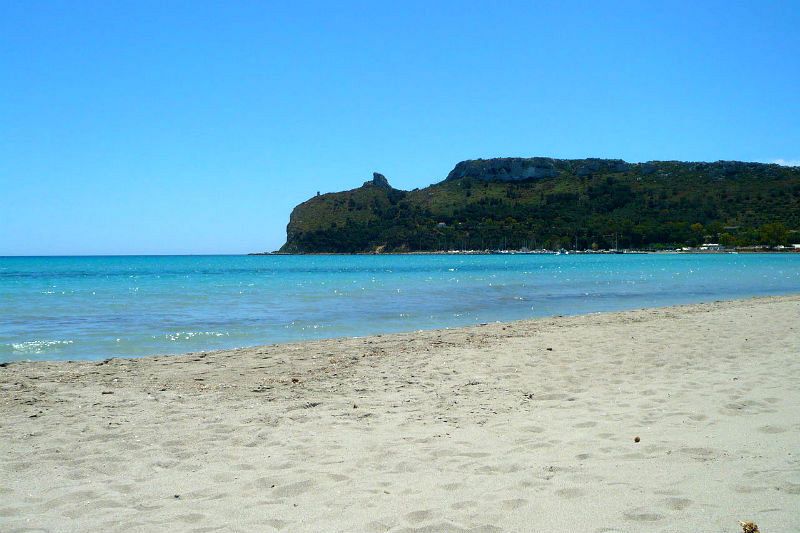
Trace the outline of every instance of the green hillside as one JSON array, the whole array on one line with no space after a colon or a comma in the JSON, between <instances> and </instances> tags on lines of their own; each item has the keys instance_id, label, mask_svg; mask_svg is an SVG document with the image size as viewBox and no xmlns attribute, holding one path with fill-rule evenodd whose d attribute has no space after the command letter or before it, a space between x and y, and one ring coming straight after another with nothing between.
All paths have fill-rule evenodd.
<instances>
[{"instance_id":1,"label":"green hillside","mask_svg":"<svg viewBox=\"0 0 800 533\"><path fill-rule=\"evenodd\" d=\"M297 206L291 215L282 252L303 253L319 252L426 251L451 249L544 248L612 248L617 240L620 248L672 248L712 241L731 246L800 243L800 168L758 163L729 162L701 163L666 161L632 164L619 160L561 160L546 158L506 158L460 162L442 182L410 192L394 189L381 174L354 190L319 195Z\"/></svg>"}]
</instances>

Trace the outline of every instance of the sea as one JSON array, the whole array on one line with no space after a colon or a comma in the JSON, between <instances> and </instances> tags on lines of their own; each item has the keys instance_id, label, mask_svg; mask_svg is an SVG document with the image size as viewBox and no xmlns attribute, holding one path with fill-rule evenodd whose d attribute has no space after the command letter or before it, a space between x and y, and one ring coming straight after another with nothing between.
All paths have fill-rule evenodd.
<instances>
[{"instance_id":1,"label":"sea","mask_svg":"<svg viewBox=\"0 0 800 533\"><path fill-rule=\"evenodd\" d=\"M499 321L622 310L800 292L800 254L538 254L444 255L335 255L39 257L0 257L0 360L84 360L182 353L329 338L464 326Z\"/></svg>"}]
</instances>

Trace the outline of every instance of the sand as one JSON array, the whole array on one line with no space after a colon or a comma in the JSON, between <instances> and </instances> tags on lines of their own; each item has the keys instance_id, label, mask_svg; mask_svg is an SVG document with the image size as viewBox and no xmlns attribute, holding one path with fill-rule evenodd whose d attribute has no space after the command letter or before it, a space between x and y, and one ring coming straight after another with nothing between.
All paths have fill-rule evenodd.
<instances>
[{"instance_id":1,"label":"sand","mask_svg":"<svg viewBox=\"0 0 800 533\"><path fill-rule=\"evenodd\" d=\"M0 368L0 531L346 531L737 532L739 520L754 520L764 533L800 531L800 295L487 325L467 328L104 362L14 363Z\"/></svg>"}]
</instances>

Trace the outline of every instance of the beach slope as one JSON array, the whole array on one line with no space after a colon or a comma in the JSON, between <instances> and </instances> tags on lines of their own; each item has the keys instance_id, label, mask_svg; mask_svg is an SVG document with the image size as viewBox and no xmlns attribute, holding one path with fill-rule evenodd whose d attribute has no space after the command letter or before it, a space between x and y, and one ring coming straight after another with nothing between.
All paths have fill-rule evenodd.
<instances>
[{"instance_id":1,"label":"beach slope","mask_svg":"<svg viewBox=\"0 0 800 533\"><path fill-rule=\"evenodd\" d=\"M800 295L486 325L469 328L281 345L210 353L77 363L16 363L0 366L0 531L419 531L736 532L739 520L754 520L764 533L800 530Z\"/></svg>"}]
</instances>

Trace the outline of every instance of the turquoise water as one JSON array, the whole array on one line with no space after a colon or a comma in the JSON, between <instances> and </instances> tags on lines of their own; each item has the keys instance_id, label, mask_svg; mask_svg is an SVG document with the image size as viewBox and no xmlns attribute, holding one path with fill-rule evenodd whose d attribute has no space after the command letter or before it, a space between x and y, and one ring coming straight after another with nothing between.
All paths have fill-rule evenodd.
<instances>
[{"instance_id":1,"label":"turquoise water","mask_svg":"<svg viewBox=\"0 0 800 533\"><path fill-rule=\"evenodd\" d=\"M312 256L45 257L33 258L0 257L0 361L19 360L89 359L208 350L321 338L458 326L491 321L614 310L774 294L800 292L800 254L719 255L540 255Z\"/></svg>"}]
</instances>

